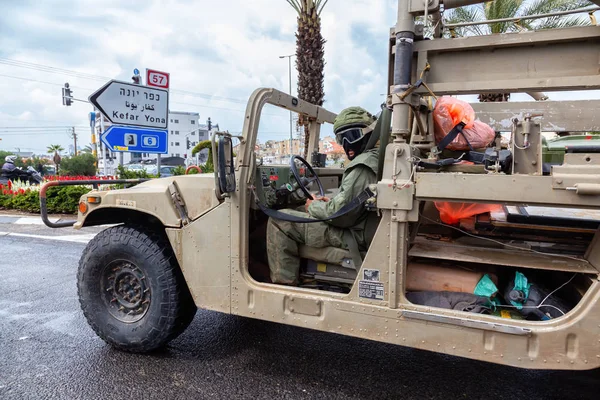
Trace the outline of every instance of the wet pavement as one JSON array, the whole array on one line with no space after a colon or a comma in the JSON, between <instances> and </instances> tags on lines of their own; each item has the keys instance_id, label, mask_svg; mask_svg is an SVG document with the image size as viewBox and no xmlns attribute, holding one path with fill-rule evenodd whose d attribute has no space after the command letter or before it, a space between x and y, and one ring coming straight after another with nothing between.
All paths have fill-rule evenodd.
<instances>
[{"instance_id":1,"label":"wet pavement","mask_svg":"<svg viewBox=\"0 0 600 400\"><path fill-rule=\"evenodd\" d=\"M99 229L77 232L70 230L52 230L36 225L20 225L0 222L0 395L0 399L116 399L131 398L152 399L217 398L288 399L323 398L375 399L597 399L600 386L600 371L570 372L527 371L336 335L231 316L200 310L188 330L163 350L149 355L135 355L114 350L97 337L87 325L78 305L75 276L78 260L86 241ZM53 240L39 238L54 234Z\"/></svg>"}]
</instances>

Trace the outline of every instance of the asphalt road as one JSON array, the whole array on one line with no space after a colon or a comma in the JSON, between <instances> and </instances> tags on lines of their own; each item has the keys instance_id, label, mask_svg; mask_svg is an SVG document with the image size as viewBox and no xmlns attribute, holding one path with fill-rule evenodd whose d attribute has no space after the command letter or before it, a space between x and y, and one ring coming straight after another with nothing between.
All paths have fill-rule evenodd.
<instances>
[{"instance_id":1,"label":"asphalt road","mask_svg":"<svg viewBox=\"0 0 600 400\"><path fill-rule=\"evenodd\" d=\"M112 399L135 398L151 399L238 398L267 399L341 398L356 399L597 399L600 387L600 371L574 372L527 371L367 341L199 310L189 329L162 351L149 355L133 355L114 350L98 338L87 325L80 311L76 294L75 277L78 259L92 231L50 230L40 226L9 224L0 217L0 399ZM54 235L53 240L38 237Z\"/></svg>"}]
</instances>

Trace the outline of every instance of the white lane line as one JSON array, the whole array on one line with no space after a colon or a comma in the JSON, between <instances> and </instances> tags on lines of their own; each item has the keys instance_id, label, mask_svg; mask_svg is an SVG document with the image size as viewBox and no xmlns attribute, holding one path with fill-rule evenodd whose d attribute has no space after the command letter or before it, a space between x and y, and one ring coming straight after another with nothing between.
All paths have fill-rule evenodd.
<instances>
[{"instance_id":1,"label":"white lane line","mask_svg":"<svg viewBox=\"0 0 600 400\"><path fill-rule=\"evenodd\" d=\"M50 236L30 234L19 233L9 232L0 232L0 237L19 237L32 238L46 240L51 240L69 242L83 243L86 244L96 236L96 234L71 235L57 236Z\"/></svg>"},{"instance_id":2,"label":"white lane line","mask_svg":"<svg viewBox=\"0 0 600 400\"><path fill-rule=\"evenodd\" d=\"M42 222L41 218L23 217L18 219L12 224L23 225L44 225L43 220ZM51 222L55 222L58 220L51 220Z\"/></svg>"}]
</instances>

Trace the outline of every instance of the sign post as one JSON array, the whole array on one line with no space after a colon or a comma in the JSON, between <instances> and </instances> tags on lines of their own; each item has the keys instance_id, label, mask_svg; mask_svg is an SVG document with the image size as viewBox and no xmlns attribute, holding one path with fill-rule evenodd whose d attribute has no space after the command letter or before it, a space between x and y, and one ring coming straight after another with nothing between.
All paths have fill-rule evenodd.
<instances>
[{"instance_id":1,"label":"sign post","mask_svg":"<svg viewBox=\"0 0 600 400\"><path fill-rule=\"evenodd\" d=\"M170 86L170 74L165 72L160 71L151 69L146 69L146 85L149 86L156 87L168 90ZM160 177L160 168L161 162L160 158L161 158L160 154L157 154L157 169Z\"/></svg>"}]
</instances>

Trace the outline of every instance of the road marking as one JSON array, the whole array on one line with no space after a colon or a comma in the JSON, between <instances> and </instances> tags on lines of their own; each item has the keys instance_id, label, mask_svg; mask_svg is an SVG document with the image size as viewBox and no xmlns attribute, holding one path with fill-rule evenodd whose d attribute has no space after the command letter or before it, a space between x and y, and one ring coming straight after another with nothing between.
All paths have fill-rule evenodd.
<instances>
[{"instance_id":1,"label":"road marking","mask_svg":"<svg viewBox=\"0 0 600 400\"><path fill-rule=\"evenodd\" d=\"M0 224L13 224L19 220L19 217L8 217L4 215L0 215Z\"/></svg>"},{"instance_id":2,"label":"road marking","mask_svg":"<svg viewBox=\"0 0 600 400\"><path fill-rule=\"evenodd\" d=\"M43 221L39 218L31 217L24 217L17 219L14 223L14 224L21 225L44 225ZM56 221L51 221L54 222Z\"/></svg>"},{"instance_id":3,"label":"road marking","mask_svg":"<svg viewBox=\"0 0 600 400\"><path fill-rule=\"evenodd\" d=\"M57 236L47 236L43 235L29 234L9 232L0 232L0 237L19 237L39 239L46 240L51 240L69 242L81 243L86 244L96 236L96 234L71 235Z\"/></svg>"},{"instance_id":4,"label":"road marking","mask_svg":"<svg viewBox=\"0 0 600 400\"><path fill-rule=\"evenodd\" d=\"M44 224L40 217L25 217L18 215L6 215L0 214L0 224L6 224L29 225L44 225ZM60 219L53 218L49 220L54 223Z\"/></svg>"}]
</instances>

